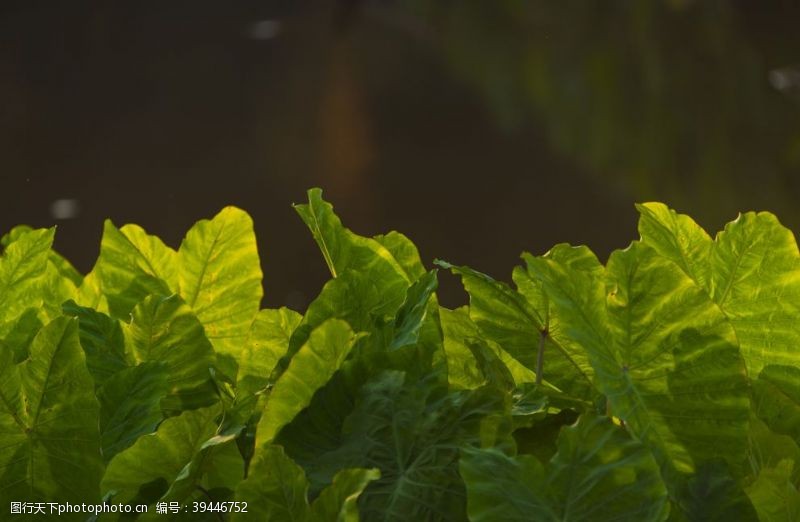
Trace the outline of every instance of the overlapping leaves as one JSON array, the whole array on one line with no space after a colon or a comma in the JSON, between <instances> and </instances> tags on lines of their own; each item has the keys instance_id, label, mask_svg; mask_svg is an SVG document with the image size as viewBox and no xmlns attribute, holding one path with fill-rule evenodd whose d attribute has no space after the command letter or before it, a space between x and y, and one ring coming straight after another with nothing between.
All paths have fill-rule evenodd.
<instances>
[{"instance_id":1,"label":"overlapping leaves","mask_svg":"<svg viewBox=\"0 0 800 522\"><path fill-rule=\"evenodd\" d=\"M653 202L639 206L641 240L613 254L604 266L588 248L558 245L542 257L523 253L523 264L512 271L513 286L467 267L437 262L461 277L471 304L453 311L438 305L438 271L426 269L412 241L396 232L367 239L346 229L316 188L297 210L316 241L332 277L303 314L285 308L261 310L261 268L251 218L232 206L191 228L177 251L137 226L106 223L98 262L85 278L52 249L54 229L15 228L0 240L0 498L5 502L105 502L149 505L148 514L105 513L98 520L493 521L498 520L796 520L800 509L800 320L800 257L793 236L770 213L744 214L713 239L689 218ZM203 513L189 510L194 501L213 507ZM65 520L86 520L85 514L69 513Z\"/></svg>"}]
</instances>

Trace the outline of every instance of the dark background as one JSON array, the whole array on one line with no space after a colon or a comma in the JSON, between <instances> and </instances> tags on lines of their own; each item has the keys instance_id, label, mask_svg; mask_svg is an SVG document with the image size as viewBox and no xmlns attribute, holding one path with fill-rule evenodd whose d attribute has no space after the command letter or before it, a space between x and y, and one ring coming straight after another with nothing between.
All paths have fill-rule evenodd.
<instances>
[{"instance_id":1,"label":"dark background","mask_svg":"<svg viewBox=\"0 0 800 522\"><path fill-rule=\"evenodd\" d=\"M786 225L800 231L800 3L698 0L576 1L234 1L38 2L3 1L0 11L0 232L22 223L38 226L58 225L56 247L85 273L97 257L103 218L138 223L176 248L190 224L231 203L246 209L255 219L265 277L265 306L305 307L328 277L322 257L290 204L304 201L306 188L320 185L347 226L365 236L397 229L415 240L426 263L437 257L469 265L506 281L522 250L541 253L557 242L587 243L602 257L636 237L634 201L661 200L693 216L713 233L740 210L772 209ZM442 276L443 303L454 307L465 300L456 279ZM78 207L65 215L51 206L64 198Z\"/></svg>"}]
</instances>

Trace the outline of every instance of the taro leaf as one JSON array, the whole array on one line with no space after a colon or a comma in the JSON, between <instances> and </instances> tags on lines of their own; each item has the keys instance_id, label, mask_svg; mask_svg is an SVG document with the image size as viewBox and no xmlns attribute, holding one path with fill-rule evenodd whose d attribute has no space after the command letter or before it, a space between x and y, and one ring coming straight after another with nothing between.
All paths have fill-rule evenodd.
<instances>
[{"instance_id":1,"label":"taro leaf","mask_svg":"<svg viewBox=\"0 0 800 522\"><path fill-rule=\"evenodd\" d=\"M451 310L441 307L440 312L441 324L443 332L443 342L448 368L448 380L451 387L455 389L475 389L485 384L486 380L482 372L476 366L475 359L467 343L469 339L478 339L477 329L470 319L466 308Z\"/></svg>"},{"instance_id":2,"label":"taro leaf","mask_svg":"<svg viewBox=\"0 0 800 522\"><path fill-rule=\"evenodd\" d=\"M516 385L535 381L535 373L530 369L524 366L495 343L482 337L477 327L470 319L467 306L452 311L440 307L441 326L443 331L443 347L447 361L449 383L456 388L466 388L475 389L487 383L482 371L476 366L476 361L473 352L475 343L487 346L506 367L511 374Z\"/></svg>"},{"instance_id":3,"label":"taro leaf","mask_svg":"<svg viewBox=\"0 0 800 522\"><path fill-rule=\"evenodd\" d=\"M205 490L221 489L233 492L244 476L245 467L244 462L235 442L236 434L216 435L205 441L197 452L178 474L167 492L162 496L162 501L173 502L183 502L198 490L198 485Z\"/></svg>"},{"instance_id":4,"label":"taro leaf","mask_svg":"<svg viewBox=\"0 0 800 522\"><path fill-rule=\"evenodd\" d=\"M755 522L759 520L755 509L743 490L731 475L727 466L722 461L704 462L698 466L695 474L689 478L679 493L679 505L673 505L670 520L686 520L694 522L728 522L732 520L747 522Z\"/></svg>"},{"instance_id":5,"label":"taro leaf","mask_svg":"<svg viewBox=\"0 0 800 522\"><path fill-rule=\"evenodd\" d=\"M125 327L126 335L130 355L135 363L150 361L161 363L167 368L168 376L169 394L162 403L162 409L176 411L210 405L216 400L216 395L210 379L210 369L214 363L214 354L212 346L206 337L202 326L189 307L176 294L169 297L151 296L135 307L131 315L131 323Z\"/></svg>"},{"instance_id":6,"label":"taro leaf","mask_svg":"<svg viewBox=\"0 0 800 522\"><path fill-rule=\"evenodd\" d=\"M80 341L86 355L87 366L94 380L96 387L100 387L115 373L127 367L124 336L119 321L90 308L82 307L70 300L62 305L63 313L68 316L78 318Z\"/></svg>"},{"instance_id":7,"label":"taro leaf","mask_svg":"<svg viewBox=\"0 0 800 522\"><path fill-rule=\"evenodd\" d=\"M404 235L393 230L387 234L375 236L373 239L386 248L405 271L410 281L416 281L426 273L423 263L421 261L417 248L411 240Z\"/></svg>"},{"instance_id":8,"label":"taro leaf","mask_svg":"<svg viewBox=\"0 0 800 522\"><path fill-rule=\"evenodd\" d=\"M643 242L654 248L657 252L673 261L691 278L706 290L710 290L711 280L711 274L710 257L713 246L713 241L705 231L687 215L679 214L660 203L645 203L635 206L640 214L638 228Z\"/></svg>"},{"instance_id":9,"label":"taro leaf","mask_svg":"<svg viewBox=\"0 0 800 522\"><path fill-rule=\"evenodd\" d=\"M148 235L140 226L128 224L117 230L110 220L106 220L98 260L94 270L100 290L105 295L112 316L127 321L133 308L146 297L151 294L170 295L178 288L177 259L176 252L167 246L156 236Z\"/></svg>"},{"instance_id":10,"label":"taro leaf","mask_svg":"<svg viewBox=\"0 0 800 522\"><path fill-rule=\"evenodd\" d=\"M98 404L94 394L94 385L85 364L84 355L79 342L77 320L62 317L55 320L40 330L32 342L29 359L15 366L11 360L13 353L7 350L0 352L0 466L0 503L7 507L11 501L46 502L96 503L100 498L99 486L102 470L98 424ZM68 520L83 520L83 516L72 515Z\"/></svg>"},{"instance_id":11,"label":"taro leaf","mask_svg":"<svg viewBox=\"0 0 800 522\"><path fill-rule=\"evenodd\" d=\"M669 485L674 487L672 472L692 474L700 462L720 457L728 460L736 470L746 451L749 404L744 365L737 347L735 333L726 318L702 290L693 283L679 267L644 245L634 242L628 249L612 253L606 270L607 284L555 261L543 258L530 260L529 267L544 284L552 306L568 327L564 333L585 349L595 370L595 383L608 399L613 415L623 420L634 435L650 447L669 478Z\"/></svg>"},{"instance_id":12,"label":"taro leaf","mask_svg":"<svg viewBox=\"0 0 800 522\"><path fill-rule=\"evenodd\" d=\"M771 430L777 433L787 435L800 444L800 369L788 366L769 365L764 368L752 383L754 401L753 408L757 417L764 421Z\"/></svg>"},{"instance_id":13,"label":"taro leaf","mask_svg":"<svg viewBox=\"0 0 800 522\"><path fill-rule=\"evenodd\" d=\"M440 266L451 269L454 274L461 276L463 285L470 296L469 315L484 337L500 346L503 350L529 370L536 371L541 331L547 326L547 310L537 309L520 293L511 289L508 285L467 267L457 267L437 260ZM554 342L554 338L548 334L545 343L545 360L543 378L568 394L582 398L589 397L592 392L592 369L582 351L569 352Z\"/></svg>"},{"instance_id":14,"label":"taro leaf","mask_svg":"<svg viewBox=\"0 0 800 522\"><path fill-rule=\"evenodd\" d=\"M241 482L236 492L236 501L248 503L248 513L234 513L230 519L235 522L239 521L260 520L279 522L319 522L326 521L355 522L359 521L356 500L367 485L379 477L378 470L356 469L348 469L339 472L331 483L310 506L307 497L308 486L303 469L285 455L283 448L273 445L267 445L259 448L252 462L248 478Z\"/></svg>"},{"instance_id":15,"label":"taro leaf","mask_svg":"<svg viewBox=\"0 0 800 522\"><path fill-rule=\"evenodd\" d=\"M322 199L320 189L308 190L309 204L295 205L295 209L309 228L323 255L334 279L326 284L321 293L308 308L303 320L291 339L289 351L276 370L277 375L284 371L289 360L305 342L311 330L327 319L334 317L346 320L355 330L373 332L375 326L382 327L385 321L393 320L398 310L405 301L408 288L413 281L408 274L418 271L413 246L404 236L396 235L379 237L389 245L384 247L379 240L359 236L344 227L333 211L333 207ZM393 255L389 248L394 249L402 258L403 263L410 264L408 271ZM370 340L383 350L383 339L372 336Z\"/></svg>"},{"instance_id":16,"label":"taro leaf","mask_svg":"<svg viewBox=\"0 0 800 522\"><path fill-rule=\"evenodd\" d=\"M18 239L25 234L34 230L33 228L27 225L18 225L13 228L9 231L4 234L0 239L0 252L2 252L12 243Z\"/></svg>"},{"instance_id":17,"label":"taro leaf","mask_svg":"<svg viewBox=\"0 0 800 522\"><path fill-rule=\"evenodd\" d=\"M342 364L360 335L354 333L346 322L336 319L331 319L326 321L312 331L307 341L292 359L287 369L276 382L269 397L258 425L256 443L257 447L271 443L280 430L286 425L302 410L309 405L315 392L326 384Z\"/></svg>"},{"instance_id":18,"label":"taro leaf","mask_svg":"<svg viewBox=\"0 0 800 522\"><path fill-rule=\"evenodd\" d=\"M554 521L612 520L665 521L668 510L666 488L660 477L658 466L650 452L607 418L585 413L574 426L562 428L558 441L558 451L546 466L530 455L510 457L496 449L463 448L460 469L467 487L469 519L474 522L515 521Z\"/></svg>"},{"instance_id":19,"label":"taro leaf","mask_svg":"<svg viewBox=\"0 0 800 522\"><path fill-rule=\"evenodd\" d=\"M10 322L18 317L29 308L41 308L44 303L47 270L55 229L51 228L30 231L22 234L5 249L0 260L0 325Z\"/></svg>"},{"instance_id":20,"label":"taro leaf","mask_svg":"<svg viewBox=\"0 0 800 522\"><path fill-rule=\"evenodd\" d=\"M754 482L747 487L747 494L758 514L758 519L763 522L777 522L800 521L800 494L793 482L792 477L795 473L794 467L796 463L790 459L785 459L778 463L774 468L761 470Z\"/></svg>"},{"instance_id":21,"label":"taro leaf","mask_svg":"<svg viewBox=\"0 0 800 522\"><path fill-rule=\"evenodd\" d=\"M359 522L359 516L358 500L365 488L372 482L380 478L380 472L376 469L360 469L356 468L339 471L334 477L330 486L324 489L311 505L309 521L334 520L344 522Z\"/></svg>"},{"instance_id":22,"label":"taro leaf","mask_svg":"<svg viewBox=\"0 0 800 522\"><path fill-rule=\"evenodd\" d=\"M108 465L101 484L103 493L114 491L121 502L134 500L151 505L161 498L185 468L202 449L203 444L215 435L217 428L217 418L222 410L216 405L212 407L183 412L179 416L168 418L161 423L156 432L139 437L133 445L116 455ZM157 486L153 488L142 488L147 484Z\"/></svg>"},{"instance_id":23,"label":"taro leaf","mask_svg":"<svg viewBox=\"0 0 800 522\"><path fill-rule=\"evenodd\" d=\"M377 351L383 352L392 338L392 323L406 296L406 285L385 288L379 279L375 279L368 273L346 270L336 278L327 282L318 297L310 304L302 321L292 334L287 354L281 359L272 377L274 381L285 370L289 362L302 345L306 343L312 330L331 318L343 319L356 331L369 332L370 336L361 344L368 344Z\"/></svg>"},{"instance_id":24,"label":"taro leaf","mask_svg":"<svg viewBox=\"0 0 800 522\"><path fill-rule=\"evenodd\" d=\"M643 241L677 264L707 292L730 320L736 332L746 364L751 375L757 375L766 364L800 366L800 353L796 350L800 342L800 334L794 327L800 304L800 255L792 232L781 225L775 216L769 213L747 213L730 223L712 241L703 229L687 216L681 215L659 203L647 203L637 206L641 214L639 228Z\"/></svg>"},{"instance_id":25,"label":"taro leaf","mask_svg":"<svg viewBox=\"0 0 800 522\"><path fill-rule=\"evenodd\" d=\"M458 473L458 452L463 444L481 444L482 423L495 415L505 415L505 405L501 394L491 388L451 393L435 378L407 383L404 372L388 371L376 376L363 386L356 407L346 420L341 435L328 435L339 443L335 448L314 447L292 437L286 439L291 446L302 450L299 461L312 481L312 489L316 491L331 481L337 470L354 467L380 468L381 478L369 486L359 499L361 514L365 520L403 521L408 520L465 520L465 487ZM317 417L304 417L304 426L315 426L318 420L325 422L325 410L315 409ZM312 439L302 436L300 425L292 434L301 436L307 442Z\"/></svg>"},{"instance_id":26,"label":"taro leaf","mask_svg":"<svg viewBox=\"0 0 800 522\"><path fill-rule=\"evenodd\" d=\"M332 205L322 199L322 190L312 188L308 193L308 204L295 205L295 209L309 228L320 249L333 277L336 277L347 269L370 273L388 290L396 286L408 286L411 281L405 270L386 247L376 240L359 236L344 227L334 212ZM407 259L408 251L406 246L402 251Z\"/></svg>"},{"instance_id":27,"label":"taro leaf","mask_svg":"<svg viewBox=\"0 0 800 522\"><path fill-rule=\"evenodd\" d=\"M0 325L0 332L2 332L3 342L9 350L13 350L14 354L13 361L17 363L21 362L29 356L29 351L30 345L36 335L43 325L42 318L40 318L39 310L35 308L29 308L14 320L4 325Z\"/></svg>"},{"instance_id":28,"label":"taro leaf","mask_svg":"<svg viewBox=\"0 0 800 522\"><path fill-rule=\"evenodd\" d=\"M235 378L236 362L254 317L258 312L263 292L261 284L262 275L252 220L246 212L233 207L226 207L211 220L201 220L189 230L178 251L180 294L195 313L205 329L207 335L218 354L223 356L220 360L223 372L231 378Z\"/></svg>"},{"instance_id":29,"label":"taro leaf","mask_svg":"<svg viewBox=\"0 0 800 522\"><path fill-rule=\"evenodd\" d=\"M438 286L437 271L434 270L425 274L409 287L405 301L398 312L395 321L395 333L389 349L397 349L416 344L419 339L421 329L425 320L431 298Z\"/></svg>"},{"instance_id":30,"label":"taro leaf","mask_svg":"<svg viewBox=\"0 0 800 522\"><path fill-rule=\"evenodd\" d=\"M760 419L752 413L750 422L748 458L752 476L756 476L763 470L777 467L782 460L790 459L800 464L800 446L789 436L774 432ZM800 470L795 465L792 480L800 483Z\"/></svg>"},{"instance_id":31,"label":"taro leaf","mask_svg":"<svg viewBox=\"0 0 800 522\"><path fill-rule=\"evenodd\" d=\"M508 368L497 355L490 349L486 343L479 339L474 341L467 341L467 345L473 356L477 367L483 375L486 382L490 385L509 393L514 389L515 385L514 377Z\"/></svg>"},{"instance_id":32,"label":"taro leaf","mask_svg":"<svg viewBox=\"0 0 800 522\"><path fill-rule=\"evenodd\" d=\"M237 387L237 394L252 394L264 388L269 381L269 376L282 356L287 352L291 336L303 317L296 312L287 308L265 309L259 312L252 324L240 356Z\"/></svg>"},{"instance_id":33,"label":"taro leaf","mask_svg":"<svg viewBox=\"0 0 800 522\"><path fill-rule=\"evenodd\" d=\"M168 390L168 370L163 364L155 362L144 362L137 366L123 369L113 375L98 389L97 396L100 403L100 424L103 458L107 462L118 453L132 445L139 437L153 432L162 418L160 403Z\"/></svg>"}]
</instances>

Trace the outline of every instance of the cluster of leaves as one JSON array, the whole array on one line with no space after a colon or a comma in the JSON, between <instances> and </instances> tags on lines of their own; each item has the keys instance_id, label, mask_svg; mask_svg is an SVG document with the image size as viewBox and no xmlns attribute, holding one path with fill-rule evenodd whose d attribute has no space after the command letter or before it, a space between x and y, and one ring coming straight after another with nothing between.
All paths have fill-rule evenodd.
<instances>
[{"instance_id":1,"label":"cluster of leaves","mask_svg":"<svg viewBox=\"0 0 800 522\"><path fill-rule=\"evenodd\" d=\"M190 229L177 252L136 226L106 223L97 264L85 278L52 249L53 230L18 227L3 237L0 280L0 506L14 501L149 504L152 509L137 519L342 521L671 520L796 520L800 513L800 329L800 256L792 234L769 213L743 215L712 240L696 223L658 203L639 206L641 240L613 253L604 267L587 247L559 245L541 257L523 254L524 265L513 270L514 288L469 268L436 262L461 277L471 304L453 311L437 304L437 270L426 271L412 242L395 232L367 239L346 229L317 190L310 190L308 203L295 207L311 231L333 276L303 315L286 308L260 310L262 276L251 219L232 207ZM157 502L247 502L247 513L154 513ZM133 520L137 515L106 513L99 520Z\"/></svg>"}]
</instances>

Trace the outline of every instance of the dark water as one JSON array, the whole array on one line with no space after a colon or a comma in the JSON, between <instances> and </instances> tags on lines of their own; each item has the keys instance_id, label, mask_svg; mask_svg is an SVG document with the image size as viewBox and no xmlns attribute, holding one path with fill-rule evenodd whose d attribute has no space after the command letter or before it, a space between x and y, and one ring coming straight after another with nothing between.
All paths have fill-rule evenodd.
<instances>
[{"instance_id":1,"label":"dark water","mask_svg":"<svg viewBox=\"0 0 800 522\"><path fill-rule=\"evenodd\" d=\"M634 202L658 199L692 215L713 231L741 210L770 209L796 231L800 228L800 9L796 2L650 1L561 1L435 2L431 1L243 2L198 0L162 2L10 2L0 7L0 231L22 222L41 227L58 223L57 248L86 272L96 258L103 219L138 223L176 247L189 225L231 203L249 211L255 220L265 275L266 305L305 306L327 277L323 260L289 203L303 201L306 187L321 186L347 225L363 235L398 229L416 241L426 262L438 256L507 279L522 250L541 253L557 242L587 243L602 257L636 237ZM456 281L442 277L444 302L455 306L464 299Z\"/></svg>"}]
</instances>

